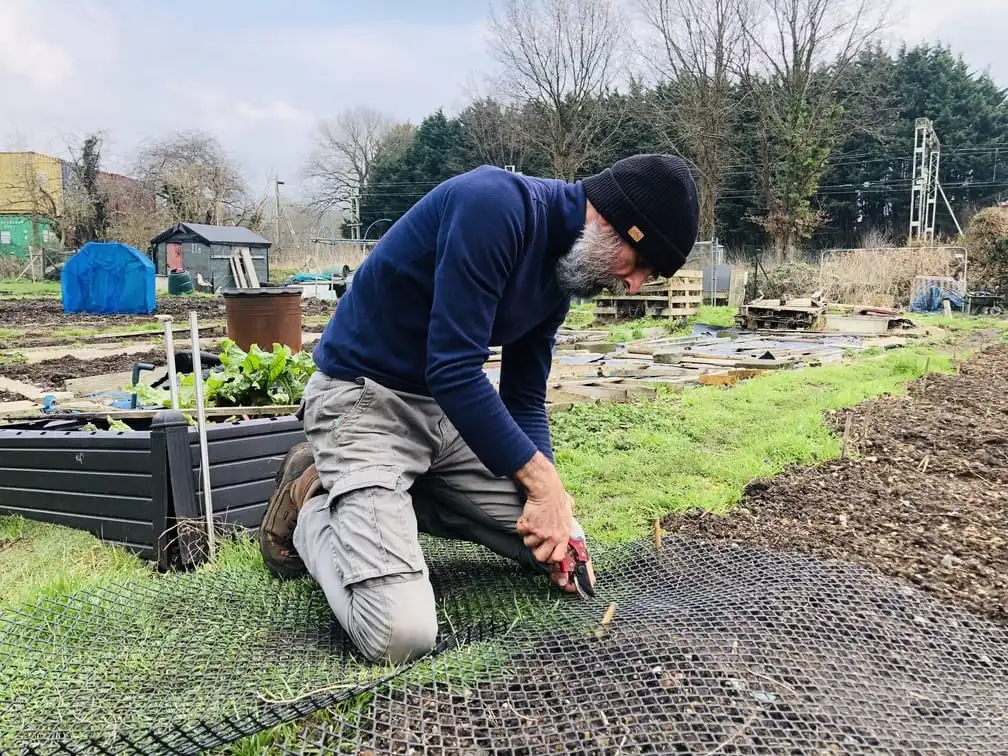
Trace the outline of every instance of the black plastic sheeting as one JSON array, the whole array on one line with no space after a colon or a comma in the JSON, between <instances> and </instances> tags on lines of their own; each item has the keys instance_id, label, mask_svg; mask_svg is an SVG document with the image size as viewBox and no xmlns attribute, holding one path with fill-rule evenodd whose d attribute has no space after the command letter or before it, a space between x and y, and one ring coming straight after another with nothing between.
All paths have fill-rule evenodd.
<instances>
[{"instance_id":1,"label":"black plastic sheeting","mask_svg":"<svg viewBox=\"0 0 1008 756\"><path fill-rule=\"evenodd\" d=\"M438 653L397 672L359 663L310 581L279 583L246 571L208 571L140 588L122 587L39 605L28 613L0 616L0 727L22 722L21 736L36 742L33 753L194 753L283 721L300 720L267 749L289 753L624 753L1001 753L1008 736L1008 629L859 567L728 543L686 542L667 537L660 552L649 542L593 549L599 579L598 596L588 602L546 591L544 584L472 545L425 541L444 625ZM611 603L617 606L608 625L601 622ZM307 715L338 703L324 718Z\"/></svg>"}]
</instances>

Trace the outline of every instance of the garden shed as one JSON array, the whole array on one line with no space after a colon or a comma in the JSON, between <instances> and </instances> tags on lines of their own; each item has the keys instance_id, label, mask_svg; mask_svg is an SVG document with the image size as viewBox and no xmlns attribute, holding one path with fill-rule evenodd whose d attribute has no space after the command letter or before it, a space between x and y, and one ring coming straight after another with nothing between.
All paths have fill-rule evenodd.
<instances>
[{"instance_id":1,"label":"garden shed","mask_svg":"<svg viewBox=\"0 0 1008 756\"><path fill-rule=\"evenodd\" d=\"M230 262L233 254L249 252L259 282L266 282L269 278L269 253L271 242L247 228L234 226L220 226L192 223L178 223L155 237L151 241L151 251L158 275L166 275L171 271L183 270L190 274L195 282L197 274L216 289L237 287Z\"/></svg>"}]
</instances>

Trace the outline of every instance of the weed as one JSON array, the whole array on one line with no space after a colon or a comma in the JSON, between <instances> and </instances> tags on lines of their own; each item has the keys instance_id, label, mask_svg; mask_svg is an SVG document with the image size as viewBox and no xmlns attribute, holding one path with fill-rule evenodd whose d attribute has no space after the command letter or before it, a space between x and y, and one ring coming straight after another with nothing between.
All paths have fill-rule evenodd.
<instances>
[{"instance_id":1,"label":"weed","mask_svg":"<svg viewBox=\"0 0 1008 756\"><path fill-rule=\"evenodd\" d=\"M16 351L14 352L4 352L0 353L0 366L7 364L13 365L16 364L23 364L27 362L27 359L23 353Z\"/></svg>"},{"instance_id":2,"label":"weed","mask_svg":"<svg viewBox=\"0 0 1008 756\"><path fill-rule=\"evenodd\" d=\"M26 521L20 516L9 516L11 517L0 518L0 547L20 538L24 531Z\"/></svg>"},{"instance_id":3,"label":"weed","mask_svg":"<svg viewBox=\"0 0 1008 756\"><path fill-rule=\"evenodd\" d=\"M593 325L595 318L593 302L585 302L583 303L573 303L570 308L566 319L563 325L566 328L577 330L588 328Z\"/></svg>"}]
</instances>

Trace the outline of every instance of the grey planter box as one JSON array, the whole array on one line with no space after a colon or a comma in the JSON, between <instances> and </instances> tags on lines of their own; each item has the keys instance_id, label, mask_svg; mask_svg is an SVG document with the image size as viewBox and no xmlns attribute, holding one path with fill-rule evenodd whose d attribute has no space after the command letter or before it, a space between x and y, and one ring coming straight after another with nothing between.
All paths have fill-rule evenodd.
<instances>
[{"instance_id":1,"label":"grey planter box","mask_svg":"<svg viewBox=\"0 0 1008 756\"><path fill-rule=\"evenodd\" d=\"M89 531L109 544L118 545L156 562L160 569L192 566L203 560L205 528L198 434L179 412L163 411L154 415L149 429L120 432L17 428L0 428L0 514L17 515ZM298 418L288 416L208 426L208 448L215 524L221 529L258 529L283 454L305 437Z\"/></svg>"}]
</instances>

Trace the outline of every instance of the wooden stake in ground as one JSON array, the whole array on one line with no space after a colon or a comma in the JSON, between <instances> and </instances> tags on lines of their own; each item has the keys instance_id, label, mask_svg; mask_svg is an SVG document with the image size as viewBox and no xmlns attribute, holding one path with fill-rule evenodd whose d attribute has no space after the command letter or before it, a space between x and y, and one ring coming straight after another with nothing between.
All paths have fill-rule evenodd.
<instances>
[{"instance_id":1,"label":"wooden stake in ground","mask_svg":"<svg viewBox=\"0 0 1008 756\"><path fill-rule=\"evenodd\" d=\"M206 517L209 558L212 562L215 557L215 540L210 472L206 427L206 420L204 402L200 348L199 344L197 315L196 311L190 311L190 321L193 369L196 400L197 421L199 438L204 494L204 501Z\"/></svg>"},{"instance_id":2,"label":"wooden stake in ground","mask_svg":"<svg viewBox=\"0 0 1008 756\"><path fill-rule=\"evenodd\" d=\"M662 532L660 518L655 518L653 524L653 534L654 544L656 551L662 551Z\"/></svg>"},{"instance_id":3,"label":"wooden stake in ground","mask_svg":"<svg viewBox=\"0 0 1008 756\"><path fill-rule=\"evenodd\" d=\"M852 415L848 412L846 419L844 433L842 439L841 459L847 458L848 448L848 444L852 423Z\"/></svg>"},{"instance_id":4,"label":"wooden stake in ground","mask_svg":"<svg viewBox=\"0 0 1008 756\"><path fill-rule=\"evenodd\" d=\"M174 353L172 320L169 316L164 322L164 336L165 340L167 373L172 408L177 411L180 406Z\"/></svg>"}]
</instances>

